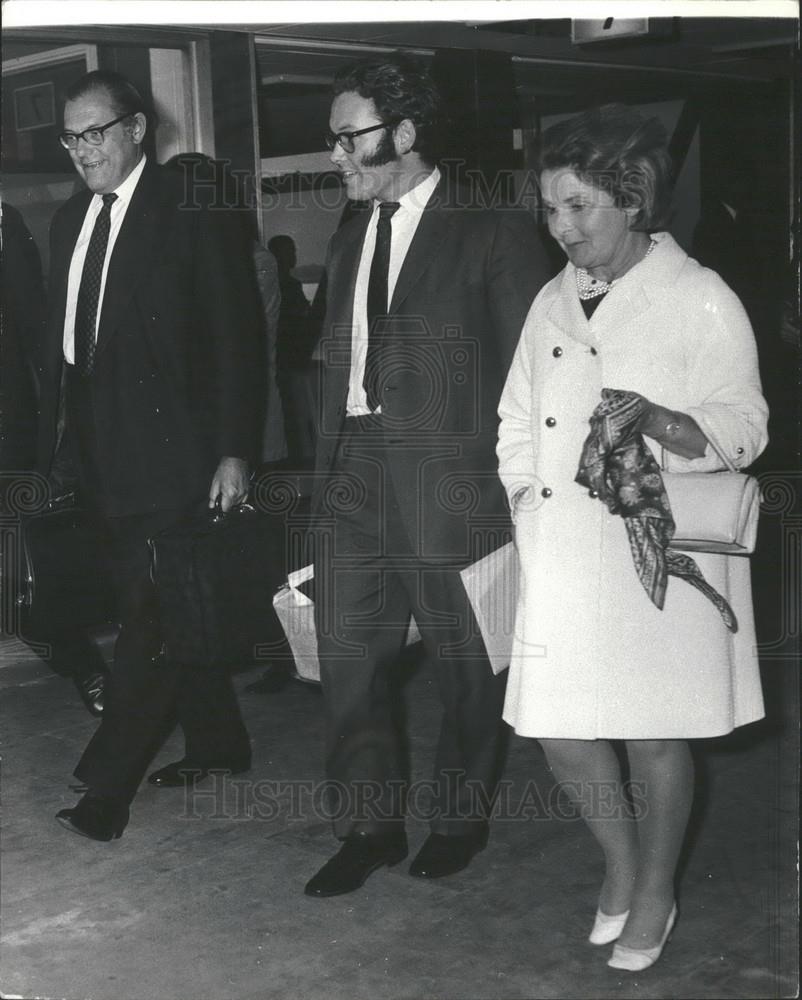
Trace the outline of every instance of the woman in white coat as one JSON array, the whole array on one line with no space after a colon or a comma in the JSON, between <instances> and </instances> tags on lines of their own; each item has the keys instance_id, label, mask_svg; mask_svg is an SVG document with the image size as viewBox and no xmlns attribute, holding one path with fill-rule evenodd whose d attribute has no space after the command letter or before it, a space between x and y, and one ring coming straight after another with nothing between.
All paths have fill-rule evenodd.
<instances>
[{"instance_id":1,"label":"woman in white coat","mask_svg":"<svg viewBox=\"0 0 802 1000\"><path fill-rule=\"evenodd\" d=\"M623 520L575 480L589 419L605 388L628 390L644 398L639 430L662 468L675 472L724 468L710 441L740 469L751 463L766 445L767 407L762 397L753 332L739 300L717 275L687 256L662 227L670 200L670 165L663 126L620 105L609 105L560 123L545 133L540 158L540 183L550 231L569 259L563 271L542 289L531 307L500 403L499 470L510 500L521 564L521 586L504 717L517 733L540 740L555 778L574 796L605 855L606 870L590 940L598 944L616 941L609 965L637 971L656 961L676 919L674 878L691 806L694 778L688 739L720 735L763 717L747 558L698 553L696 561L709 584L730 604L738 620L738 633L729 632L713 604L683 580L671 578L662 611L651 603L637 576ZM638 814L633 816L612 739L624 741Z\"/></svg>"}]
</instances>

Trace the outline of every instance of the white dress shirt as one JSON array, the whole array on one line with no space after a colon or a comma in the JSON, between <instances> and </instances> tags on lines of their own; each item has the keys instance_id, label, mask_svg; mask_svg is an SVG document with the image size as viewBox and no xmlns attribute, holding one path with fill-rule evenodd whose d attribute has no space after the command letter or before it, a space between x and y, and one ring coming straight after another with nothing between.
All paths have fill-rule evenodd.
<instances>
[{"instance_id":1,"label":"white dress shirt","mask_svg":"<svg viewBox=\"0 0 802 1000\"><path fill-rule=\"evenodd\" d=\"M376 200L365 236L355 286L351 351L351 364L347 405L347 416L371 414L363 384L368 343L367 301L370 272L375 247L380 203ZM398 277L424 210L440 179L440 171L435 167L431 174L399 199L399 207L391 218L391 247L388 271L388 308L392 298Z\"/></svg>"},{"instance_id":2,"label":"white dress shirt","mask_svg":"<svg viewBox=\"0 0 802 1000\"><path fill-rule=\"evenodd\" d=\"M95 194L90 202L72 257L69 272L63 340L64 357L67 363L74 364L74 332L78 295L84 262L95 223L103 205L102 195ZM114 192L117 196L111 207L110 227L109 237L103 267L96 317L95 340L97 340L98 325L101 313L108 268L115 242L119 233L128 207L145 165L147 156L143 155L140 161L123 182Z\"/></svg>"}]
</instances>

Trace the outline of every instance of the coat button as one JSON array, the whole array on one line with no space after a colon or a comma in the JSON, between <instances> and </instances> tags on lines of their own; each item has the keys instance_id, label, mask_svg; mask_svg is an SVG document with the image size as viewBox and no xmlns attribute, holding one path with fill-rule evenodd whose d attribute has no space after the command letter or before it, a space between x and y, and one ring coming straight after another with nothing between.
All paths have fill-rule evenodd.
<instances>
[{"instance_id":1,"label":"coat button","mask_svg":"<svg viewBox=\"0 0 802 1000\"><path fill-rule=\"evenodd\" d=\"M556 419L550 416L545 419L545 425L550 428L554 427L556 424Z\"/></svg>"},{"instance_id":2,"label":"coat button","mask_svg":"<svg viewBox=\"0 0 802 1000\"><path fill-rule=\"evenodd\" d=\"M563 349L559 346L555 346L552 351L553 357L557 358L561 357L563 353Z\"/></svg>"},{"instance_id":3,"label":"coat button","mask_svg":"<svg viewBox=\"0 0 802 1000\"><path fill-rule=\"evenodd\" d=\"M588 496L593 499L598 498L599 494L597 493L599 492L594 489L592 489L588 491Z\"/></svg>"},{"instance_id":4,"label":"coat button","mask_svg":"<svg viewBox=\"0 0 802 1000\"><path fill-rule=\"evenodd\" d=\"M739 456L740 455L744 454L744 448L740 446L736 448L736 452Z\"/></svg>"},{"instance_id":5,"label":"coat button","mask_svg":"<svg viewBox=\"0 0 802 1000\"><path fill-rule=\"evenodd\" d=\"M541 491L541 496L544 498L548 498L552 496L552 491L549 487L544 487Z\"/></svg>"},{"instance_id":6,"label":"coat button","mask_svg":"<svg viewBox=\"0 0 802 1000\"><path fill-rule=\"evenodd\" d=\"M591 355L595 356L599 353L595 347L591 347L590 350Z\"/></svg>"}]
</instances>

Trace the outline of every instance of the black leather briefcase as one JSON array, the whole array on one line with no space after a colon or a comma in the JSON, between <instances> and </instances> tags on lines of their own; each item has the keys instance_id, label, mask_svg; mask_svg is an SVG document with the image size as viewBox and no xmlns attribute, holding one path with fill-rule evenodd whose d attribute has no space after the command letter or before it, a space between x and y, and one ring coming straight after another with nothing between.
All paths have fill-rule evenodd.
<instances>
[{"instance_id":1,"label":"black leather briefcase","mask_svg":"<svg viewBox=\"0 0 802 1000\"><path fill-rule=\"evenodd\" d=\"M243 504L224 514L219 511L195 516L156 535L150 540L152 575L158 598L165 652L175 662L202 668L234 668L252 663L259 649L275 643L282 633L271 604L274 591L286 576L286 556L288 545L287 518L282 514L266 514Z\"/></svg>"},{"instance_id":2,"label":"black leather briefcase","mask_svg":"<svg viewBox=\"0 0 802 1000\"><path fill-rule=\"evenodd\" d=\"M43 512L22 519L19 533L17 605L20 611L20 627L24 638L46 639L66 629L98 627L115 619L115 595L107 552L96 522L88 512L75 505L71 496L50 502Z\"/></svg>"}]
</instances>

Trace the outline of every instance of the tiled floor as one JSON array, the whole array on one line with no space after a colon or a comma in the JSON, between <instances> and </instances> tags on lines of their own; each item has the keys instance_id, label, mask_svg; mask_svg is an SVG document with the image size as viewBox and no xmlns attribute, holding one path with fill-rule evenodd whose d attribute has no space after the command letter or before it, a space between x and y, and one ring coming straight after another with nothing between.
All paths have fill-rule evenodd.
<instances>
[{"instance_id":1,"label":"tiled floor","mask_svg":"<svg viewBox=\"0 0 802 1000\"><path fill-rule=\"evenodd\" d=\"M254 747L254 770L238 779L208 779L191 801L181 792L142 786L123 839L104 845L72 836L54 822L54 813L75 799L68 786L72 767L94 727L69 682L50 674L45 666L9 646L0 677L3 710L2 996L90 998L94 1000L205 1000L283 998L334 1000L604 997L739 998L794 996L797 990L796 788L799 755L797 663L775 661L765 669L770 718L729 737L698 744L699 802L680 882L680 921L660 963L643 974L616 973L605 966L609 948L596 949L585 942L601 877L601 860L582 823L554 815L551 780L536 742L512 739L506 772L510 801L519 802L527 782L534 779L540 795L523 817L495 819L488 847L463 874L431 883L408 877L405 864L376 872L359 892L322 901L306 898L302 886L334 848L327 821L316 813L313 790L321 775L321 702L318 688L294 682L273 696L245 691L260 671L243 672L235 678ZM404 692L410 724L413 776L427 776L439 713L431 672L412 655ZM157 757L160 764L181 756L181 739L175 734ZM419 821L408 828L413 852L426 834Z\"/></svg>"}]
</instances>

